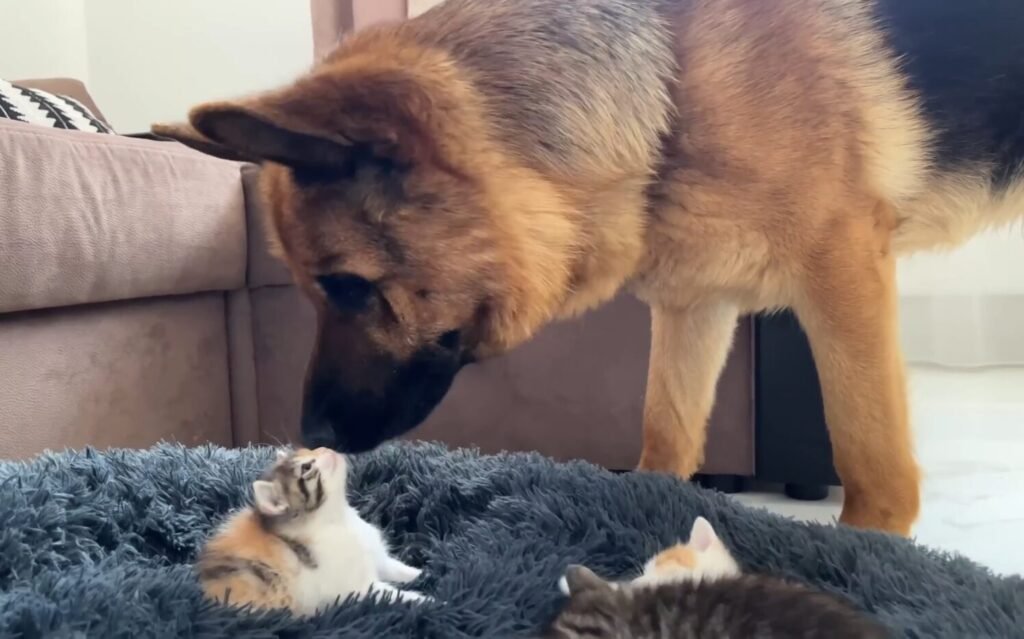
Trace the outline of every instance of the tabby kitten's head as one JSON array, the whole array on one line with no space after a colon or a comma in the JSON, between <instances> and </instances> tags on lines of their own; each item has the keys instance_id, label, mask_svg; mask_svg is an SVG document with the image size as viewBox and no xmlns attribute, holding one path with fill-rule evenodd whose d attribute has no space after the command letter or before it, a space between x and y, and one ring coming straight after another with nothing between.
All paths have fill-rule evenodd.
<instances>
[{"instance_id":1,"label":"tabby kitten's head","mask_svg":"<svg viewBox=\"0 0 1024 639\"><path fill-rule=\"evenodd\" d=\"M318 512L326 505L331 504L331 510L340 512L339 504L347 503L346 495L347 463L344 456L325 447L312 450L279 451L277 460L264 474L262 478L252 483L254 507L264 521L271 524L300 521Z\"/></svg>"}]
</instances>

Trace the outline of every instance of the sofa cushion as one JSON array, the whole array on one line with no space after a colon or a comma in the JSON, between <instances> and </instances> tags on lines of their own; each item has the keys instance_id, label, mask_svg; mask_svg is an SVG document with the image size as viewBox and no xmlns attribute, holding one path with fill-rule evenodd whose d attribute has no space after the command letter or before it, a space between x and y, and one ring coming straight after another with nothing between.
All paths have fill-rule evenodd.
<instances>
[{"instance_id":1,"label":"sofa cushion","mask_svg":"<svg viewBox=\"0 0 1024 639\"><path fill-rule=\"evenodd\" d=\"M97 105L83 83L75 78L63 77L50 77L48 78L16 79L14 83L24 87L43 90L52 93L73 98L88 108L90 112L105 123L111 125Z\"/></svg>"},{"instance_id":2,"label":"sofa cushion","mask_svg":"<svg viewBox=\"0 0 1024 639\"><path fill-rule=\"evenodd\" d=\"M246 255L245 210L239 164L210 158L178 144L46 128L0 119L0 282L0 313L56 306L237 288L244 286Z\"/></svg>"},{"instance_id":3,"label":"sofa cushion","mask_svg":"<svg viewBox=\"0 0 1024 639\"><path fill-rule=\"evenodd\" d=\"M42 126L64 129L89 131L99 133L114 133L112 129L89 109L86 105L70 96L51 93L42 89L32 88L0 79L0 117Z\"/></svg>"}]
</instances>

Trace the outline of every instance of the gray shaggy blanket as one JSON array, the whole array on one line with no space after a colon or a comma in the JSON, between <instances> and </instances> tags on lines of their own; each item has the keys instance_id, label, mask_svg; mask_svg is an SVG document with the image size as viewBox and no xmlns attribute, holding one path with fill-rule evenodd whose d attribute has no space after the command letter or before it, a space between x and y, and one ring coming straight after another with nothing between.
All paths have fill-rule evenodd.
<instances>
[{"instance_id":1,"label":"gray shaggy blanket","mask_svg":"<svg viewBox=\"0 0 1024 639\"><path fill-rule=\"evenodd\" d=\"M347 602L313 619L297 619L280 612L253 614L204 602L189 565L210 529L247 498L248 485L274 454L268 449L231 450L163 445L147 451L80 452L44 456L26 464L0 463L0 637L308 637L527 637L553 615L560 601L555 581L569 562L585 563L606 576L628 573L655 551L685 535L695 515L707 515L748 569L791 577L846 596L909 637L1024 637L1024 582L1019 578L998 578L967 560L940 554L885 535L796 523L740 506L722 496L667 477L636 474L616 475L582 463L560 465L535 455L481 456L431 445L390 446L353 461L351 501L370 520L381 524L405 561L427 567L419 588L443 602L420 607L369 600Z\"/></svg>"}]
</instances>

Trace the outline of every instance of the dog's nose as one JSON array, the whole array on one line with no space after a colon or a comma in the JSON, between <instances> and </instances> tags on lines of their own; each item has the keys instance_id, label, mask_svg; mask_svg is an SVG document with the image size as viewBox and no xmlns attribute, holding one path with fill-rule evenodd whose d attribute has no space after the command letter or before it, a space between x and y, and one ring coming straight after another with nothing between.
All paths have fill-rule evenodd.
<instances>
[{"instance_id":1,"label":"dog's nose","mask_svg":"<svg viewBox=\"0 0 1024 639\"><path fill-rule=\"evenodd\" d=\"M337 440L333 429L328 421L318 417L306 415L302 418L301 435L304 446L312 450L319 448L323 448L336 449Z\"/></svg>"}]
</instances>

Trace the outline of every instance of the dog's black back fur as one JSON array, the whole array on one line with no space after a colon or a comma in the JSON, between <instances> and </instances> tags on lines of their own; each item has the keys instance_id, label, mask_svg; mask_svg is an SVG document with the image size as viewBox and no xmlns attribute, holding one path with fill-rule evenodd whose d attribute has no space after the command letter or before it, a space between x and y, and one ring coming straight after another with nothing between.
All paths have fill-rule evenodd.
<instances>
[{"instance_id":1,"label":"dog's black back fur","mask_svg":"<svg viewBox=\"0 0 1024 639\"><path fill-rule=\"evenodd\" d=\"M901 57L912 88L919 94L926 117L937 132L934 149L934 160L941 169L958 169L973 165L989 166L994 186L1004 187L1019 174L1024 160L1024 2L1016 0L877 0L878 18L895 53Z\"/></svg>"}]
</instances>

